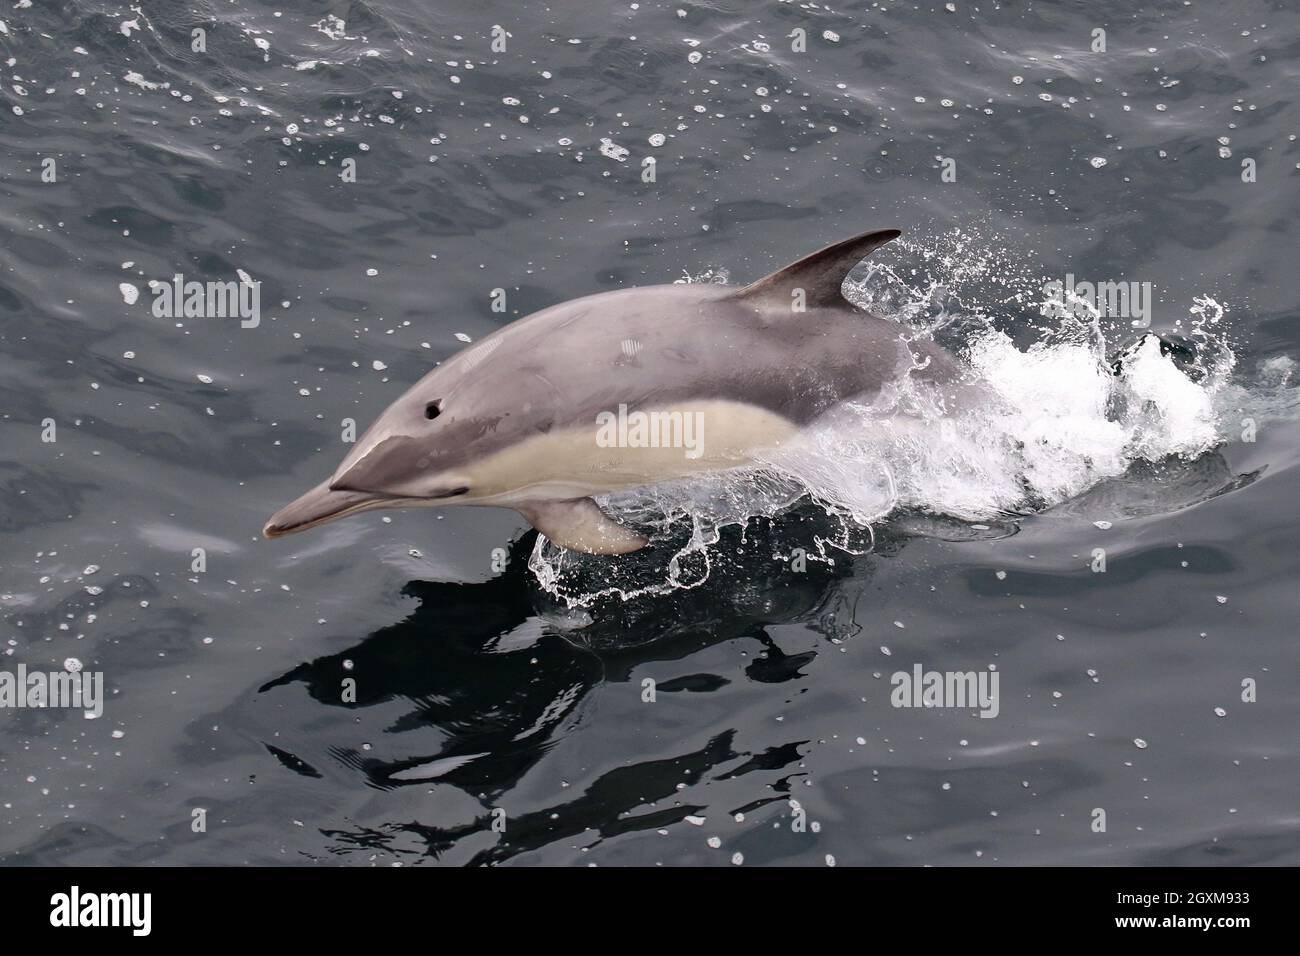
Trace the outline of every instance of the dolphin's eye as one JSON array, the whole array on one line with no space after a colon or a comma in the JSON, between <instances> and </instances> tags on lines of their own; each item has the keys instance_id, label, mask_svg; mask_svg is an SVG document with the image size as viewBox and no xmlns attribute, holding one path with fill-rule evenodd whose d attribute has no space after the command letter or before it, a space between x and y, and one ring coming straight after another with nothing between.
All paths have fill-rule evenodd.
<instances>
[{"instance_id":1,"label":"dolphin's eye","mask_svg":"<svg viewBox=\"0 0 1300 956\"><path fill-rule=\"evenodd\" d=\"M428 403L425 408L425 417L430 420L437 418L440 413L440 400Z\"/></svg>"}]
</instances>

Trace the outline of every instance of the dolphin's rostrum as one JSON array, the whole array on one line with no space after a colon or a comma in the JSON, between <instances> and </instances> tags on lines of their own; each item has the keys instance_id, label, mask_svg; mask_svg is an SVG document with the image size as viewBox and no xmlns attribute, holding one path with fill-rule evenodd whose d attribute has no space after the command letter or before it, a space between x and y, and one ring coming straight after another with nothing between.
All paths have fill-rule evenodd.
<instances>
[{"instance_id":1,"label":"dolphin's rostrum","mask_svg":"<svg viewBox=\"0 0 1300 956\"><path fill-rule=\"evenodd\" d=\"M952 381L957 366L944 350L927 341L909 341L898 324L854 310L841 294L842 280L859 261L900 234L886 229L835 243L741 289L709 284L662 285L609 292L568 301L527 316L484 338L434 369L383 412L330 478L274 514L263 529L266 537L278 537L368 509L441 505L492 505L512 508L559 546L597 554L623 554L645 546L645 537L601 512L592 496L755 463L756 456L777 450L841 402L869 397L908 370L930 382Z\"/></svg>"}]
</instances>

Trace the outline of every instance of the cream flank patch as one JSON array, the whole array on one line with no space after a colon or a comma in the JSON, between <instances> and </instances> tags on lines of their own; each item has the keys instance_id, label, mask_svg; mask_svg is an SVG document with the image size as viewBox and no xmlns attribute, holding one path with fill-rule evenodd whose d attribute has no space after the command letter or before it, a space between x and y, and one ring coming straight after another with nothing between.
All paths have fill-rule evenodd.
<instances>
[{"instance_id":1,"label":"cream flank patch","mask_svg":"<svg viewBox=\"0 0 1300 956\"><path fill-rule=\"evenodd\" d=\"M455 471L471 489L468 494L444 503L509 505L527 501L571 499L649 485L707 471L725 470L755 463L755 453L776 449L792 439L799 429L786 418L748 403L717 400L669 405L643 411L698 417L697 448L671 447L602 447L598 441L599 425L594 416L590 425L533 436Z\"/></svg>"}]
</instances>

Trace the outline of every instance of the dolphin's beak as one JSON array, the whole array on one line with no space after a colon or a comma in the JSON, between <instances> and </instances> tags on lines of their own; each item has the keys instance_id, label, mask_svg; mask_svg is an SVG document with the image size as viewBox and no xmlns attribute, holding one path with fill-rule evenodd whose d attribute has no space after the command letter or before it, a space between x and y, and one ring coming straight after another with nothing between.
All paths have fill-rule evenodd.
<instances>
[{"instance_id":1,"label":"dolphin's beak","mask_svg":"<svg viewBox=\"0 0 1300 956\"><path fill-rule=\"evenodd\" d=\"M327 522L364 510L390 505L402 499L376 493L340 490L332 490L326 480L274 514L263 527L263 535L268 538L274 538L308 529Z\"/></svg>"}]
</instances>

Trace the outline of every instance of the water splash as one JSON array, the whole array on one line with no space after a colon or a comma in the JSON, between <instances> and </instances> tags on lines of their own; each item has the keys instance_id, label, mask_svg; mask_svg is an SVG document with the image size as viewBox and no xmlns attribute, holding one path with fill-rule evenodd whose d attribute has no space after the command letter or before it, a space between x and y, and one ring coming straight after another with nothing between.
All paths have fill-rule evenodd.
<instances>
[{"instance_id":1,"label":"water splash","mask_svg":"<svg viewBox=\"0 0 1300 956\"><path fill-rule=\"evenodd\" d=\"M813 503L826 520L810 530L806 546L773 558L835 562L837 554L857 555L871 547L872 524L895 512L920 513L978 528L1056 507L1139 466L1193 461L1231 438L1244 413L1264 418L1295 414L1294 362L1281 356L1268 360L1250 387L1233 381L1239 359L1231 343L1227 309L1208 294L1198 295L1170 335L1137 337L1128 327L1107 331L1105 319L1092 304L1069 302L1064 314L1043 296L1044 280L1022 266L1027 257L960 230L929 240L900 241L895 258L872 259L844 288L853 304L899 322L910 337L931 338L959 357L969 378L957 402L907 373L871 398L844 404L802 434L801 440L747 469L606 497L600 505L649 533L654 546L618 563L567 552L540 537L528 564L543 589L572 609L614 597L623 601L701 586L718 562L736 557L722 543L724 528L737 526L742 539L751 522L770 520L800 502ZM1125 345L1119 364L1111 356Z\"/></svg>"}]
</instances>

